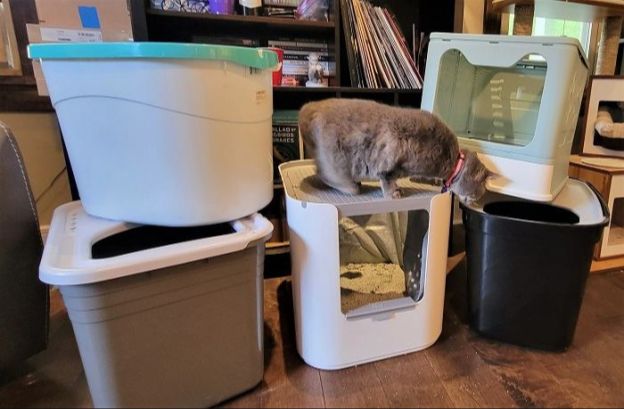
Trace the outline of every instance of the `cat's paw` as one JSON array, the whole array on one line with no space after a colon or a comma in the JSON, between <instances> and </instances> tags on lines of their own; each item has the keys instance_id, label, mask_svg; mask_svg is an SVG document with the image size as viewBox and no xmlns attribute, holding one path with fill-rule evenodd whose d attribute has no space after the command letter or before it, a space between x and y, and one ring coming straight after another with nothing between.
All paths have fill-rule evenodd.
<instances>
[{"instance_id":1,"label":"cat's paw","mask_svg":"<svg viewBox=\"0 0 624 409\"><path fill-rule=\"evenodd\" d=\"M383 197L387 199L398 199L402 198L402 193L400 189L394 189L396 190L387 191L383 191Z\"/></svg>"}]
</instances>

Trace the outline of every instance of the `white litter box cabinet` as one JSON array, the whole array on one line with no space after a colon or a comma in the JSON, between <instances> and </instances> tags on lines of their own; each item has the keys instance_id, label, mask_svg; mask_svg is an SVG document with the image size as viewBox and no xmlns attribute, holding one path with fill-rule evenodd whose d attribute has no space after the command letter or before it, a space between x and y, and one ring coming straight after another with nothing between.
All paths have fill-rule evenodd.
<instances>
[{"instance_id":1,"label":"white litter box cabinet","mask_svg":"<svg viewBox=\"0 0 624 409\"><path fill-rule=\"evenodd\" d=\"M325 186L317 179L315 163L310 160L288 162L279 166L285 190L292 263L292 277L297 346L298 351L307 364L320 369L338 369L424 349L433 344L441 334L451 202L450 193L440 193L439 187L415 184L406 179L398 180L405 197L398 199L384 199L377 183L363 183L360 195L346 195ZM388 259L384 266L399 265L405 277L403 292L393 299L373 302L345 311L344 303L345 289L341 287L341 268L347 261L369 263L375 252ZM395 228L382 220L402 220ZM354 242L356 235L362 241Z\"/></svg>"},{"instance_id":2,"label":"white litter box cabinet","mask_svg":"<svg viewBox=\"0 0 624 409\"><path fill-rule=\"evenodd\" d=\"M541 37L432 33L429 46L421 107L438 115L457 133L461 147L476 151L486 166L501 176L488 180L488 190L538 201L552 201L567 181L568 157L570 153L578 118L581 101L588 74L587 62L578 40L562 37Z\"/></svg>"}]
</instances>

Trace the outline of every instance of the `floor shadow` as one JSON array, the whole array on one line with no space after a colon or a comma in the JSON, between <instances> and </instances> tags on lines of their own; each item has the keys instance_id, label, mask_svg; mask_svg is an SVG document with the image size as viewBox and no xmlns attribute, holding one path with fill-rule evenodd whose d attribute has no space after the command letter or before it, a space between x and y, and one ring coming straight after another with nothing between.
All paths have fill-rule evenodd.
<instances>
[{"instance_id":1,"label":"floor shadow","mask_svg":"<svg viewBox=\"0 0 624 409\"><path fill-rule=\"evenodd\" d=\"M281 344L284 348L291 347L296 348L296 339L294 315L293 305L292 282L289 280L284 280L277 288L277 297L280 327Z\"/></svg>"}]
</instances>

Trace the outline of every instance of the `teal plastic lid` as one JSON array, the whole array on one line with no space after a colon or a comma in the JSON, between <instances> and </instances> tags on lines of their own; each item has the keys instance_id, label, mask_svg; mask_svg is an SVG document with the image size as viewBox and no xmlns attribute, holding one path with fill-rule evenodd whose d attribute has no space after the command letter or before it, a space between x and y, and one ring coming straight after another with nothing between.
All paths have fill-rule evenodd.
<instances>
[{"instance_id":1,"label":"teal plastic lid","mask_svg":"<svg viewBox=\"0 0 624 409\"><path fill-rule=\"evenodd\" d=\"M28 49L28 54L31 59L138 59L146 58L155 59L184 59L207 60L220 60L232 62L237 64L261 69L268 69L276 67L278 63L278 58L275 52L265 48L251 48L234 46L186 43L144 42L99 42L95 43L81 42L73 43L45 43L29 44Z\"/></svg>"}]
</instances>

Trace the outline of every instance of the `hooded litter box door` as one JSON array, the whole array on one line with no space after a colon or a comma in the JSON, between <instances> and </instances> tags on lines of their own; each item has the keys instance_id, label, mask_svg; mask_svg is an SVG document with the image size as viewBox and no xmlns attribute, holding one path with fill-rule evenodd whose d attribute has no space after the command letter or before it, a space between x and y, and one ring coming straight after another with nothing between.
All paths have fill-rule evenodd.
<instances>
[{"instance_id":1,"label":"hooded litter box door","mask_svg":"<svg viewBox=\"0 0 624 409\"><path fill-rule=\"evenodd\" d=\"M227 224L187 228L173 228L133 225L96 218L86 214L78 202L72 202L55 210L40 268L41 281L59 286L74 330L91 395L95 407L208 407L251 388L261 381L263 374L263 275L264 245L272 230L271 224L259 214Z\"/></svg>"},{"instance_id":2,"label":"hooded litter box door","mask_svg":"<svg viewBox=\"0 0 624 409\"><path fill-rule=\"evenodd\" d=\"M577 40L563 37L542 37L433 33L429 44L422 100L422 108L439 115L457 135L462 147L478 152L480 158L489 169L502 176L488 180L488 190L538 201L552 201L563 187L567 178L568 161L588 70L583 51Z\"/></svg>"},{"instance_id":3,"label":"hooded litter box door","mask_svg":"<svg viewBox=\"0 0 624 409\"><path fill-rule=\"evenodd\" d=\"M83 205L87 213L95 216L138 223L171 226L185 226L211 224L234 220L256 212L268 204L272 197L272 68L277 65L277 55L269 50L199 44L152 43L68 43L34 44L29 46L30 57L40 59L52 102L57 113Z\"/></svg>"},{"instance_id":4,"label":"hooded litter box door","mask_svg":"<svg viewBox=\"0 0 624 409\"><path fill-rule=\"evenodd\" d=\"M608 212L600 196L585 183L570 179L556 200L551 204L523 201L512 197L489 193L478 206L461 205L466 233L466 245L470 323L472 328L485 336L515 344L549 350L561 350L567 348L572 341L590 267L594 246L608 220Z\"/></svg>"}]
</instances>

